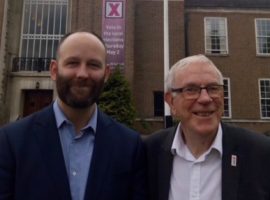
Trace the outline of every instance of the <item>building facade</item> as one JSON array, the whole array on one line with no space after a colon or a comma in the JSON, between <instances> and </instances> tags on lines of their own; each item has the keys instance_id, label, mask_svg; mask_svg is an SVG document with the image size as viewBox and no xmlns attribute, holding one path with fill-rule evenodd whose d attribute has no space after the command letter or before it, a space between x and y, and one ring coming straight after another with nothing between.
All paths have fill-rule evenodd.
<instances>
[{"instance_id":1,"label":"building facade","mask_svg":"<svg viewBox=\"0 0 270 200\"><path fill-rule=\"evenodd\" d=\"M213 60L222 72L225 78L224 83L227 85L225 95L226 96L225 103L224 121L261 132L265 132L269 130L269 112L270 104L269 100L270 90L269 86L270 68L270 3L263 0L258 1L240 0L236 1L226 0L208 0L203 3L198 0L189 0L185 2L185 11L187 46L186 51L188 55L203 53Z\"/></svg>"},{"instance_id":2,"label":"building facade","mask_svg":"<svg viewBox=\"0 0 270 200\"><path fill-rule=\"evenodd\" d=\"M261 132L270 131L270 8L270 4L265 0L259 0L255 3L250 0L240 0L236 2L231 0L207 0L203 1L195 0L169 0L169 59L171 65L181 58L195 54L204 54L214 61L224 75L225 93L225 104L224 121ZM0 71L0 107L2 115L2 123L15 120L31 113L51 103L56 96L53 83L50 78L49 71L50 59L54 58L57 45L61 36L67 32L78 30L90 30L102 35L103 1L84 0L0 0L0 34ZM164 104L163 99L164 78L163 39L163 0L132 0L125 3L125 23L124 74L130 83L137 113L137 129L146 134L163 127ZM119 0L109 0L114 3Z\"/></svg>"}]
</instances>

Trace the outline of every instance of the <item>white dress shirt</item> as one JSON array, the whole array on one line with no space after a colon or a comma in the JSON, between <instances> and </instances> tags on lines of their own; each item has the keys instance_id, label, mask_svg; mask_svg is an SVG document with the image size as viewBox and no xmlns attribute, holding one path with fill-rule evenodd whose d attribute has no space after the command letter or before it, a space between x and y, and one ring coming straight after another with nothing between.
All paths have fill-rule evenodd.
<instances>
[{"instance_id":1,"label":"white dress shirt","mask_svg":"<svg viewBox=\"0 0 270 200\"><path fill-rule=\"evenodd\" d=\"M171 177L169 196L169 200L221 200L221 187L222 155L222 132L221 125L219 125L218 132L210 148L198 158L194 157L184 142L181 133L180 129L181 124L179 123L173 142L171 149L173 155L174 155L172 172Z\"/></svg>"}]
</instances>

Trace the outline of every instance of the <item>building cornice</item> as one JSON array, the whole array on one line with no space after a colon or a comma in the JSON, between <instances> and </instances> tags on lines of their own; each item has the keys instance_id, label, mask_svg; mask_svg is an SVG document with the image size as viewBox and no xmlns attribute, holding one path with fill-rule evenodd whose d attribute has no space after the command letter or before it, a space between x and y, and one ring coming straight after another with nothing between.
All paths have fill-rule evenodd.
<instances>
[{"instance_id":1,"label":"building cornice","mask_svg":"<svg viewBox=\"0 0 270 200\"><path fill-rule=\"evenodd\" d=\"M185 8L185 12L189 12L202 13L231 13L248 14L270 14L270 9L238 9L220 8Z\"/></svg>"},{"instance_id":2,"label":"building cornice","mask_svg":"<svg viewBox=\"0 0 270 200\"><path fill-rule=\"evenodd\" d=\"M22 71L18 72L12 72L10 73L10 77L30 77L28 78L33 77L43 77L48 78L50 77L50 73L48 72L36 72L28 71L30 72L26 71Z\"/></svg>"}]
</instances>

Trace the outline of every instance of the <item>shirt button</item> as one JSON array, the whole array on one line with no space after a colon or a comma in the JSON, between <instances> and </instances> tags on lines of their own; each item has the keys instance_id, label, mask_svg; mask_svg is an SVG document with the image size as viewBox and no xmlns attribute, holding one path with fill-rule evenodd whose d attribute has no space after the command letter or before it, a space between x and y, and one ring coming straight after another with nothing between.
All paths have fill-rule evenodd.
<instances>
[{"instance_id":1,"label":"shirt button","mask_svg":"<svg viewBox=\"0 0 270 200\"><path fill-rule=\"evenodd\" d=\"M73 171L72 174L74 176L76 176L77 172L76 174L76 171Z\"/></svg>"}]
</instances>

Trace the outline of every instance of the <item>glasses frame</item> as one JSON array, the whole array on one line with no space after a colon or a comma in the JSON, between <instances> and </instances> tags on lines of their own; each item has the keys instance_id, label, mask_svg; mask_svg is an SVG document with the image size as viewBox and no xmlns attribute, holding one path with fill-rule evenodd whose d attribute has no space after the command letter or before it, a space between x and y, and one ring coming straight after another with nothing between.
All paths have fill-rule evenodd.
<instances>
[{"instance_id":1,"label":"glasses frame","mask_svg":"<svg viewBox=\"0 0 270 200\"><path fill-rule=\"evenodd\" d=\"M182 93L185 99L189 99L193 100L198 99L201 94L201 92L204 88L206 90L208 95L212 98L217 98L221 97L221 91L225 92L224 91L224 85L220 84L210 84L203 87L197 85L193 85L187 86L180 88L171 88L171 92L176 93ZM211 90L211 89L215 89L216 90ZM193 88L193 92L192 90Z\"/></svg>"}]
</instances>

